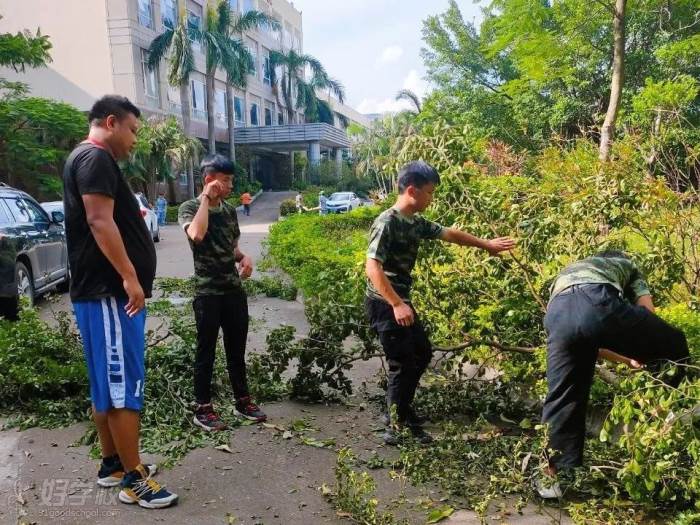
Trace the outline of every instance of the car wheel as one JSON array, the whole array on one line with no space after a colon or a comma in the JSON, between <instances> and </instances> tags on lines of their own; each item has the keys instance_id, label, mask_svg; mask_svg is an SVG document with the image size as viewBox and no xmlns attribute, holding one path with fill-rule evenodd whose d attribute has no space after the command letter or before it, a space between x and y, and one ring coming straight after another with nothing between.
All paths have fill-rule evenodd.
<instances>
[{"instance_id":1,"label":"car wheel","mask_svg":"<svg viewBox=\"0 0 700 525\"><path fill-rule=\"evenodd\" d=\"M21 262L17 262L15 269L15 280L17 287L17 291L18 297L26 297L28 300L30 305L34 305L35 294L34 291L34 285L31 273L25 264Z\"/></svg>"}]
</instances>

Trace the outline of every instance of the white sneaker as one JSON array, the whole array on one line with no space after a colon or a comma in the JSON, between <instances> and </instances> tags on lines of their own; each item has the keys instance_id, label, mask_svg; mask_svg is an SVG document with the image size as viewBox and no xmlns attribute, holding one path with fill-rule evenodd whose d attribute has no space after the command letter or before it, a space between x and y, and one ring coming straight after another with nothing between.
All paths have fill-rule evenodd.
<instances>
[{"instance_id":1,"label":"white sneaker","mask_svg":"<svg viewBox=\"0 0 700 525\"><path fill-rule=\"evenodd\" d=\"M552 478L543 476L539 478L535 481L535 488L542 499L560 499L563 495L559 482Z\"/></svg>"}]
</instances>

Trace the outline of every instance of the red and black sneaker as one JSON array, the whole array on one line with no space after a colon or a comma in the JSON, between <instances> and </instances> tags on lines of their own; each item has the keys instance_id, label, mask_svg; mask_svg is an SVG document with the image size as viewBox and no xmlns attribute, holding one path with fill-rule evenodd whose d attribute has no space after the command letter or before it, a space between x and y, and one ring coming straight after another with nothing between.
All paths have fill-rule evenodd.
<instances>
[{"instance_id":1,"label":"red and black sneaker","mask_svg":"<svg viewBox=\"0 0 700 525\"><path fill-rule=\"evenodd\" d=\"M218 431L225 430L227 426L219 417L213 409L212 403L206 404L198 404L195 410L195 414L193 420L194 424L200 427L206 431Z\"/></svg>"},{"instance_id":2,"label":"red and black sneaker","mask_svg":"<svg viewBox=\"0 0 700 525\"><path fill-rule=\"evenodd\" d=\"M262 411L252 400L250 396L246 396L236 400L235 407L235 414L252 421L263 422L267 420L267 416Z\"/></svg>"}]
</instances>

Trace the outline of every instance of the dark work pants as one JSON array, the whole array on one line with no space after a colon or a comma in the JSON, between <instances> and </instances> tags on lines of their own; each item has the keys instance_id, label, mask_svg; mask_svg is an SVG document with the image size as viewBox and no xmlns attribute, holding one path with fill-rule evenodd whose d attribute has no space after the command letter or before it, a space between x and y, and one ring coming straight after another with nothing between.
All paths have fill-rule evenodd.
<instances>
[{"instance_id":1,"label":"dark work pants","mask_svg":"<svg viewBox=\"0 0 700 525\"><path fill-rule=\"evenodd\" d=\"M549 447L555 451L550 462L559 470L582 465L587 405L599 348L605 348L645 364L652 372L659 369L665 361L686 361L689 355L687 343L684 334L641 306L632 305L622 299L612 285L590 285L572 286L551 299L543 322L547 331L547 374L548 392L543 409L543 422L549 424Z\"/></svg>"},{"instance_id":2,"label":"dark work pants","mask_svg":"<svg viewBox=\"0 0 700 525\"><path fill-rule=\"evenodd\" d=\"M377 330L388 363L387 407L390 414L392 405L396 405L397 416L400 423L405 422L418 385L421 377L427 368L432 357L432 347L423 326L414 310L415 317L414 324L408 327L399 326L395 320L392 307L387 303L381 300L367 298L365 305L367 315L372 326Z\"/></svg>"},{"instance_id":3,"label":"dark work pants","mask_svg":"<svg viewBox=\"0 0 700 525\"><path fill-rule=\"evenodd\" d=\"M225 295L211 295L194 297L193 305L197 330L197 343L194 367L194 390L196 401L202 405L211 402L211 386L216 346L220 328L222 331L228 372L235 398L239 399L248 395L246 374L245 355L249 321L247 299L245 293L241 291Z\"/></svg>"}]
</instances>

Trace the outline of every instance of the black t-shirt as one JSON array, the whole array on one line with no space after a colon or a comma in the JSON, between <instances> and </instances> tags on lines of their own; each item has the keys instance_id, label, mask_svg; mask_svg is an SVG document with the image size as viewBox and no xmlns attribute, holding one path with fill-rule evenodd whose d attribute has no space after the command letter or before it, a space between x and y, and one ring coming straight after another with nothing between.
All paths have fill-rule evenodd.
<instances>
[{"instance_id":1,"label":"black t-shirt","mask_svg":"<svg viewBox=\"0 0 700 525\"><path fill-rule=\"evenodd\" d=\"M135 197L116 162L108 151L89 143L84 143L77 146L68 157L63 173L65 226L71 275L70 296L73 301L97 299L110 296L127 298L123 286L123 280L99 248L87 222L82 196L86 194L101 194L114 199L114 220L120 232L128 256L134 267L146 297L150 297L156 268L156 257L155 248Z\"/></svg>"}]
</instances>

